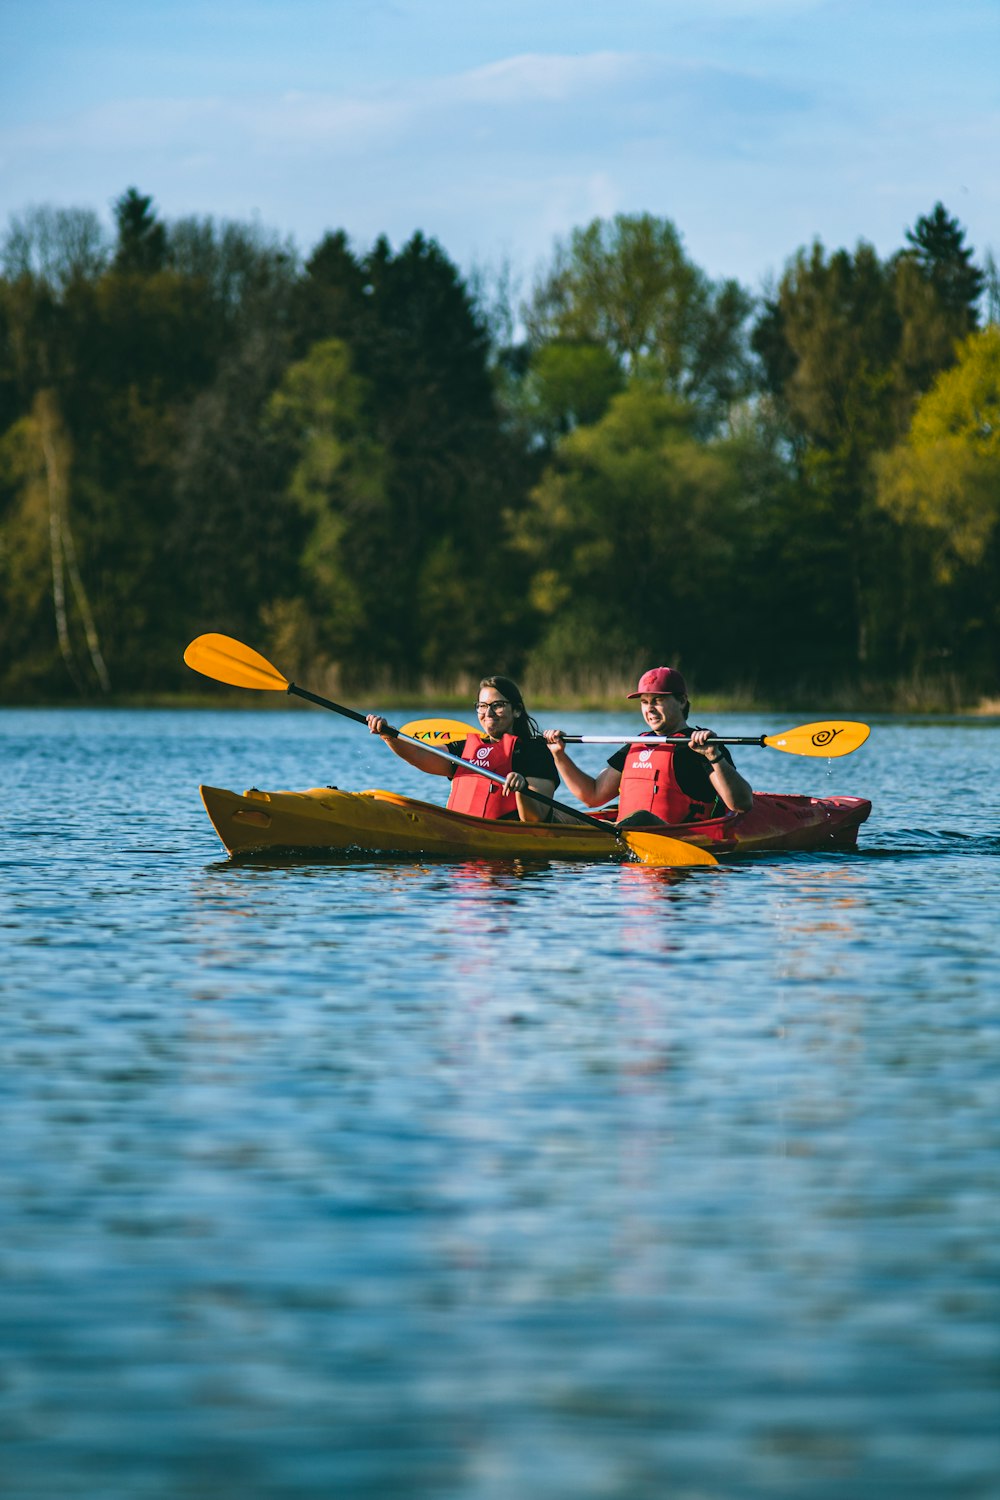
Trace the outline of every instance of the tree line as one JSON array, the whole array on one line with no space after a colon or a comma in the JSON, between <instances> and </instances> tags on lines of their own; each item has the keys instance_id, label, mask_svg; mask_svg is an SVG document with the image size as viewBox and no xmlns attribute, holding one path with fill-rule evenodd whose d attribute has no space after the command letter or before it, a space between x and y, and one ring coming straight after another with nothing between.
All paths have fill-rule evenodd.
<instances>
[{"instance_id":1,"label":"tree line","mask_svg":"<svg viewBox=\"0 0 1000 1500\"><path fill-rule=\"evenodd\" d=\"M112 232L89 210L37 208L11 218L0 249L0 692L7 703L176 693L190 687L179 653L203 629L232 633L273 657L288 675L339 688L444 689L489 671L509 671L545 693L623 682L651 663L679 664L703 692L739 691L776 699L823 693L914 706L995 695L1000 655L1000 326L993 259L977 265L960 223L938 203L884 260L869 246L800 249L762 296L693 264L673 222L644 213L595 221L561 241L519 306L502 277L465 279L437 242L418 233L396 251L384 237L362 252L332 231L303 260L291 241L254 225L195 218L164 222L151 198L131 188L116 201Z\"/></svg>"}]
</instances>

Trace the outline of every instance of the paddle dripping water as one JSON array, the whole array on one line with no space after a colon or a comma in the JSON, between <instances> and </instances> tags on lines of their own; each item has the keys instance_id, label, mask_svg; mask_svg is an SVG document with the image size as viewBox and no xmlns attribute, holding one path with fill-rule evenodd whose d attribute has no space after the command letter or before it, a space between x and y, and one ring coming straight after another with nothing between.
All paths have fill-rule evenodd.
<instances>
[{"instance_id":1,"label":"paddle dripping water","mask_svg":"<svg viewBox=\"0 0 1000 1500\"><path fill-rule=\"evenodd\" d=\"M5 1496L268 1496L601 1496L990 1497L1000 1465L996 1420L1000 1258L994 1211L1000 1163L1000 969L994 932L1000 885L1000 731L980 724L879 724L859 754L827 761L747 749L736 760L760 788L872 798L861 853L763 857L703 874L605 864L224 858L194 786L379 786L390 757L355 725L272 696L275 712L1 711L4 1126L2 1145L4 1379L0 1384ZM633 715L574 715L581 732L625 738ZM393 788L421 798L428 779L393 759ZM727 735L759 728L750 717L712 716ZM584 745L580 763L598 768L606 752Z\"/></svg>"},{"instance_id":2,"label":"paddle dripping water","mask_svg":"<svg viewBox=\"0 0 1000 1500\"><path fill-rule=\"evenodd\" d=\"M794 727L777 735L715 736L716 742L728 745L767 747L782 750L789 754L833 758L853 753L867 741L871 730L867 724L851 721L823 721ZM428 743L442 743L460 738L471 731L469 727L452 720L418 720L404 726L401 732ZM567 743L620 745L623 737L573 734L567 733L563 736ZM634 735L646 744L674 743L674 737L648 735L633 727Z\"/></svg>"}]
</instances>

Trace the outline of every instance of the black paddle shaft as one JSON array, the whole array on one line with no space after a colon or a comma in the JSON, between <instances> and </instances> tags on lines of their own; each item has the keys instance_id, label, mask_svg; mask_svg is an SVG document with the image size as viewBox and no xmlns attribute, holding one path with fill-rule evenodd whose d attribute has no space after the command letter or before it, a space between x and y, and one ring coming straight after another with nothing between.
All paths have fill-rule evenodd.
<instances>
[{"instance_id":1,"label":"black paddle shaft","mask_svg":"<svg viewBox=\"0 0 1000 1500\"><path fill-rule=\"evenodd\" d=\"M294 695L321 706L332 710L359 723L367 724L366 716L354 710L321 696L315 694L298 686L293 683L289 683L286 690L289 695Z\"/></svg>"}]
</instances>

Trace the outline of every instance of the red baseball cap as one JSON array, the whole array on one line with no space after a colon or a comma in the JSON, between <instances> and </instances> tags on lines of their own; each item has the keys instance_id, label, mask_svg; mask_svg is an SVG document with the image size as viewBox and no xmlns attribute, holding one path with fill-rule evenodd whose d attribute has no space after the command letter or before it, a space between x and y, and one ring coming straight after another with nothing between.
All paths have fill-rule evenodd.
<instances>
[{"instance_id":1,"label":"red baseball cap","mask_svg":"<svg viewBox=\"0 0 1000 1500\"><path fill-rule=\"evenodd\" d=\"M687 691L684 678L677 669L666 667L659 667L648 670L640 677L636 691L628 694L627 699L634 699L644 695L671 694L683 699L687 698Z\"/></svg>"}]
</instances>

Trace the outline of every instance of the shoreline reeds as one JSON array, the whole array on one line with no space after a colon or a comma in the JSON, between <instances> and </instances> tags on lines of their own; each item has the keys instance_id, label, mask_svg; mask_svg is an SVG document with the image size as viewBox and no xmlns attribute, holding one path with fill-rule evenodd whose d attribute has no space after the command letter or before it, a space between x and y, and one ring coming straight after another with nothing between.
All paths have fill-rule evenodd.
<instances>
[{"instance_id":1,"label":"shoreline reeds","mask_svg":"<svg viewBox=\"0 0 1000 1500\"><path fill-rule=\"evenodd\" d=\"M747 682L701 689L693 674L689 678L693 714L702 717L712 712L807 714L899 717L916 716L1000 719L1000 696L983 694L952 675L915 679L844 681L826 684L813 680L798 680L779 690ZM458 712L471 714L478 678L465 674L442 680L426 677L402 683L387 676L344 682L333 667L313 673L302 673L302 684L350 707ZM281 693L261 693L207 685L178 691L17 699L0 704L2 708L239 709L309 709L309 705ZM618 674L598 670L577 675L572 681L555 682L548 674L527 674L519 680L531 713L583 711L616 712L630 708L626 695L635 685Z\"/></svg>"}]
</instances>

